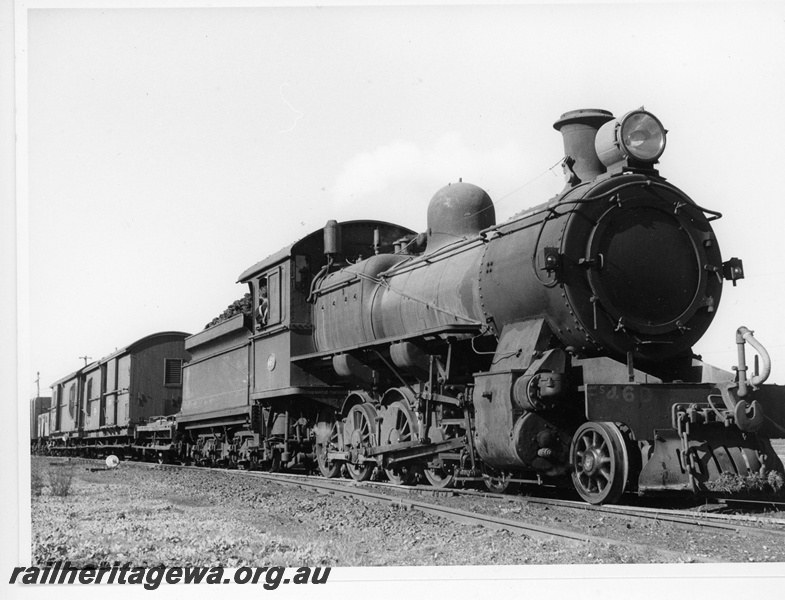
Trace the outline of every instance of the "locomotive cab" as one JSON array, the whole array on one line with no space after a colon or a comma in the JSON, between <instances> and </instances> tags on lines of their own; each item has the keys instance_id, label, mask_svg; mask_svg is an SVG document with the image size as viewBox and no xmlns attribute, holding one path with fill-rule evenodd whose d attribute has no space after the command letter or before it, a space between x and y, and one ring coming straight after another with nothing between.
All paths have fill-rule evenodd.
<instances>
[{"instance_id":1,"label":"locomotive cab","mask_svg":"<svg viewBox=\"0 0 785 600\"><path fill-rule=\"evenodd\" d=\"M342 294L340 303L331 301L328 306L314 304L316 290L335 283L334 275L350 264L359 270L369 263L383 263L393 256L396 240L415 235L412 231L393 224L376 221L353 221L340 224L340 246L335 235L331 238L319 230L251 267L241 274L238 281L249 286L254 305L251 341L252 363L254 367L253 384L250 391L251 400L266 400L284 395L330 395L329 374L313 368L303 369L301 358L318 351L320 335L326 330L314 322L322 318L322 313L330 313L330 319L340 321L332 330L350 334L348 329L337 326L356 310L354 294ZM337 283L340 290L351 284ZM339 225L333 222L332 231Z\"/></svg>"},{"instance_id":2,"label":"locomotive cab","mask_svg":"<svg viewBox=\"0 0 785 600\"><path fill-rule=\"evenodd\" d=\"M343 399L343 391L334 386L334 371L322 368L323 361L302 361L315 351L315 338L312 297L315 286L345 265L393 252L396 240L413 235L411 231L392 224L376 221L355 221L340 224L342 242L326 246L322 230L317 231L252 266L240 275L239 282L248 286L251 308L247 315L237 315L189 339L188 348L194 357L186 370L187 400L181 420L189 430L190 453L196 461L266 467L308 468L312 463L313 430L317 422L329 419Z\"/></svg>"}]
</instances>

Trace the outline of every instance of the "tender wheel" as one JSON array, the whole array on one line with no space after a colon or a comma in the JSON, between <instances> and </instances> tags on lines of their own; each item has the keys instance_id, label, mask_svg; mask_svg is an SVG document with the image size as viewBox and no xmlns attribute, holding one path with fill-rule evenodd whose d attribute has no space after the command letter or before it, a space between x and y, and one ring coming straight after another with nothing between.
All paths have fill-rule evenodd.
<instances>
[{"instance_id":1,"label":"tender wheel","mask_svg":"<svg viewBox=\"0 0 785 600\"><path fill-rule=\"evenodd\" d=\"M269 463L268 472L274 473L281 472L282 468L282 464L280 452L276 451L273 456Z\"/></svg>"},{"instance_id":2,"label":"tender wheel","mask_svg":"<svg viewBox=\"0 0 785 600\"><path fill-rule=\"evenodd\" d=\"M259 469L259 464L258 457L256 452L251 452L249 457L247 469L250 471L254 471Z\"/></svg>"},{"instance_id":3,"label":"tender wheel","mask_svg":"<svg viewBox=\"0 0 785 600\"><path fill-rule=\"evenodd\" d=\"M490 492L502 494L514 494L520 487L519 482L511 482L509 476L491 467L483 466L483 478L485 486Z\"/></svg>"},{"instance_id":4,"label":"tender wheel","mask_svg":"<svg viewBox=\"0 0 785 600\"><path fill-rule=\"evenodd\" d=\"M615 424L607 422L588 422L581 426L573 437L570 453L572 468L572 479L576 489L583 499L592 504L612 503L618 500L626 487L629 470L629 458L623 434Z\"/></svg>"},{"instance_id":5,"label":"tender wheel","mask_svg":"<svg viewBox=\"0 0 785 600\"><path fill-rule=\"evenodd\" d=\"M387 444L396 444L414 441L417 437L416 431L417 423L416 418L407 404L403 401L396 401L387 407L382 424L382 443ZM385 470L389 480L398 485L412 484L416 476L416 466L410 465L397 465Z\"/></svg>"},{"instance_id":6,"label":"tender wheel","mask_svg":"<svg viewBox=\"0 0 785 600\"><path fill-rule=\"evenodd\" d=\"M337 423L333 423L330 432L329 437L326 443L320 443L316 444L316 452L319 470L324 477L329 478L335 478L339 476L341 469L341 464L334 461L327 461L327 453L329 449L338 447L338 427Z\"/></svg>"},{"instance_id":7,"label":"tender wheel","mask_svg":"<svg viewBox=\"0 0 785 600\"><path fill-rule=\"evenodd\" d=\"M375 445L375 438L374 425L376 418L376 411L370 404L359 404L351 408L345 422L344 433L345 445L353 450L361 450ZM365 481L370 479L376 464L372 462L360 462L357 464L347 463L347 468L351 477L357 481Z\"/></svg>"}]
</instances>

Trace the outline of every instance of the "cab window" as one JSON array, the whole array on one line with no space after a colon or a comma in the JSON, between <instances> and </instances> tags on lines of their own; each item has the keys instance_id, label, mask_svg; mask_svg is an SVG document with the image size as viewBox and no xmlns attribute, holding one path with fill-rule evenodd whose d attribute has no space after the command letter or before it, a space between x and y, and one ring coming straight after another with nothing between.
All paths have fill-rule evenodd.
<instances>
[{"instance_id":1,"label":"cab window","mask_svg":"<svg viewBox=\"0 0 785 600\"><path fill-rule=\"evenodd\" d=\"M263 275L256 280L255 288L256 290L256 308L254 314L256 325L256 330L259 331L267 327L281 323L283 319L282 290L282 268L279 267Z\"/></svg>"},{"instance_id":2,"label":"cab window","mask_svg":"<svg viewBox=\"0 0 785 600\"><path fill-rule=\"evenodd\" d=\"M269 309L267 278L268 277L264 276L258 279L256 283L256 308L254 315L256 322L256 329L259 330L263 329L268 323Z\"/></svg>"},{"instance_id":3,"label":"cab window","mask_svg":"<svg viewBox=\"0 0 785 600\"><path fill-rule=\"evenodd\" d=\"M281 277L280 270L276 270L268 274L267 278L268 298L269 307L268 312L268 324L270 325L279 323L281 320L281 306L280 297Z\"/></svg>"}]
</instances>

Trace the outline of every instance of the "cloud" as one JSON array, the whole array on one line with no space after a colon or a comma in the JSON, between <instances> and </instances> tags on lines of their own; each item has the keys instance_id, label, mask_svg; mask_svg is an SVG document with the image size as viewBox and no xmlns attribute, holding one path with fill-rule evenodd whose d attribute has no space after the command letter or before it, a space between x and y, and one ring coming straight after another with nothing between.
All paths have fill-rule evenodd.
<instances>
[{"instance_id":1,"label":"cloud","mask_svg":"<svg viewBox=\"0 0 785 600\"><path fill-rule=\"evenodd\" d=\"M483 148L468 145L457 133L449 133L436 140L429 148L410 141L398 140L357 155L345 163L331 188L333 207L346 218L378 218L397 221L410 226L424 227L425 212L431 197L443 186L460 179L485 188L497 205L497 217L501 202L505 204L509 194L542 173L543 166L538 164L539 172L516 143L511 141L497 147ZM381 207L382 214L367 215L362 209L372 204L377 212ZM501 212L508 216L523 206L512 206L509 210ZM540 202L547 200L547 195L536 200Z\"/></svg>"}]
</instances>

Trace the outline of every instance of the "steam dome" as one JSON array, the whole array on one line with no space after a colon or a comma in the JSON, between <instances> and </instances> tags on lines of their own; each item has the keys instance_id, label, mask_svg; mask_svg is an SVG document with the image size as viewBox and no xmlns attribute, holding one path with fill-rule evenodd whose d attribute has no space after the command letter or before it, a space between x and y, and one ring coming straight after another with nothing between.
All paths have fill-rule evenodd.
<instances>
[{"instance_id":1,"label":"steam dome","mask_svg":"<svg viewBox=\"0 0 785 600\"><path fill-rule=\"evenodd\" d=\"M427 217L428 231L427 251L431 252L445 245L477 234L482 230L495 224L495 211L493 203L490 197L482 188L468 183L459 182L450 184L438 190L431 200L428 209Z\"/></svg>"}]
</instances>

